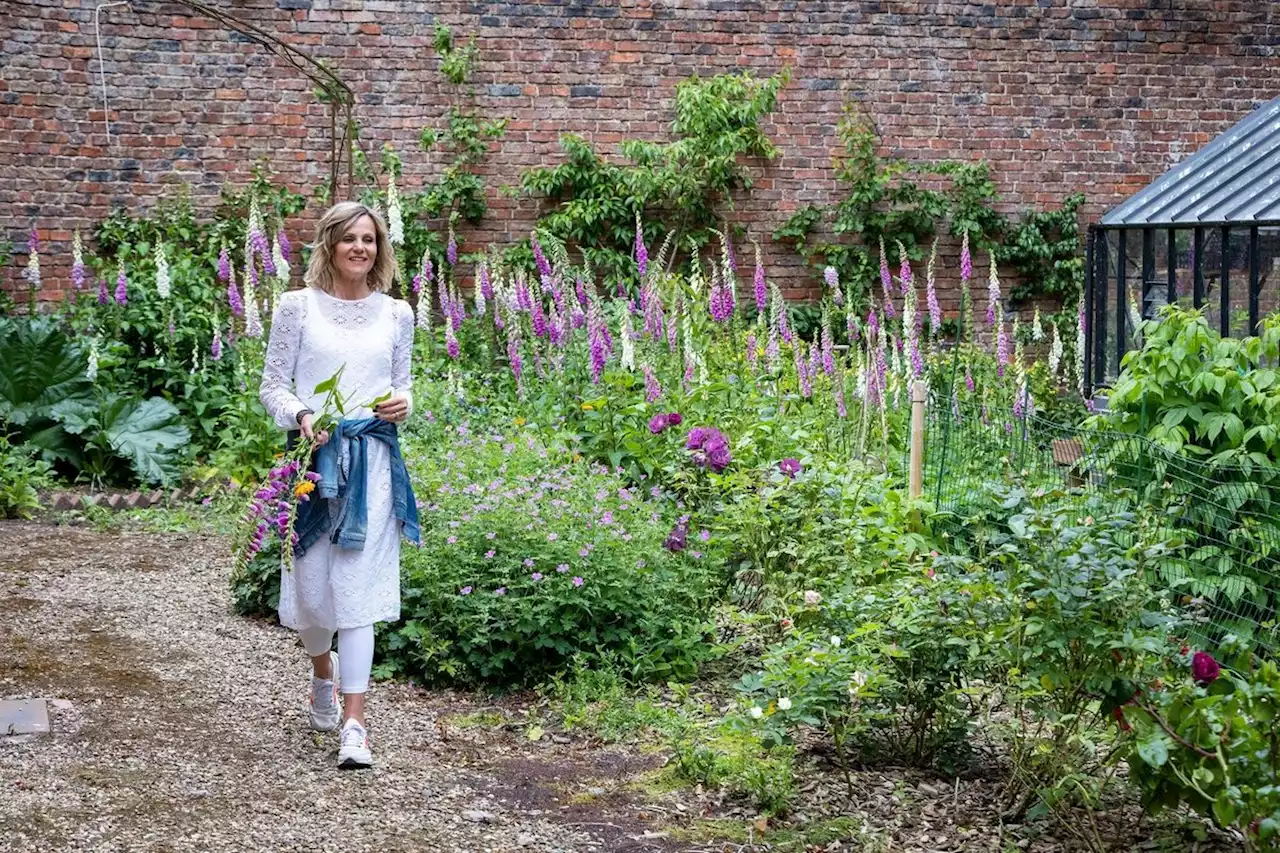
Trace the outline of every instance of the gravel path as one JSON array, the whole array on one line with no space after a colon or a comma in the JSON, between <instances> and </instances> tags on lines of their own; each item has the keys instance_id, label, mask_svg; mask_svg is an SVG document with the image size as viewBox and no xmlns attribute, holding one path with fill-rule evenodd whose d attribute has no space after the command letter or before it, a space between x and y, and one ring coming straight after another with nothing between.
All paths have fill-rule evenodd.
<instances>
[{"instance_id":1,"label":"gravel path","mask_svg":"<svg viewBox=\"0 0 1280 853\"><path fill-rule=\"evenodd\" d=\"M44 697L61 701L51 708L53 735L0 738L0 839L9 851L123 851L250 850L275 851L596 851L610 848L536 810L515 810L485 795L497 780L450 762L453 747L439 736L446 700L405 685L376 685L370 696L369 717L377 767L368 773L335 771L336 733L310 733L302 710L307 682L305 658L291 631L234 616L227 607L225 549L217 540L193 535L103 534L82 528L0 522L0 698Z\"/></svg>"}]
</instances>

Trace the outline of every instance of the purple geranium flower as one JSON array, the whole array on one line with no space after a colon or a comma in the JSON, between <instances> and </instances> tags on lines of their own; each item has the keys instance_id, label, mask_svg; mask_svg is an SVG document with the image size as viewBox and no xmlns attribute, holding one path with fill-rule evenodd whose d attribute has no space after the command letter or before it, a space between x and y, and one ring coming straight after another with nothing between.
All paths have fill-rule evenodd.
<instances>
[{"instance_id":1,"label":"purple geranium flower","mask_svg":"<svg viewBox=\"0 0 1280 853\"><path fill-rule=\"evenodd\" d=\"M681 520L671 529L662 546L673 553L678 553L685 550L688 530L688 524L686 520Z\"/></svg>"},{"instance_id":2,"label":"purple geranium flower","mask_svg":"<svg viewBox=\"0 0 1280 853\"><path fill-rule=\"evenodd\" d=\"M660 413L655 415L649 420L648 427L651 434L658 434L664 431L670 424L666 414Z\"/></svg>"},{"instance_id":3,"label":"purple geranium flower","mask_svg":"<svg viewBox=\"0 0 1280 853\"><path fill-rule=\"evenodd\" d=\"M471 594L474 589L470 586L466 586L460 589L460 595L466 596Z\"/></svg>"},{"instance_id":4,"label":"purple geranium flower","mask_svg":"<svg viewBox=\"0 0 1280 853\"><path fill-rule=\"evenodd\" d=\"M690 451L694 463L700 467L708 468L717 473L721 472L731 463L732 459L727 440L719 430L713 427L697 427L689 432L686 442L686 449Z\"/></svg>"},{"instance_id":5,"label":"purple geranium flower","mask_svg":"<svg viewBox=\"0 0 1280 853\"><path fill-rule=\"evenodd\" d=\"M788 457L781 460L777 465L779 471L788 477L793 478L801 471L801 465L797 459Z\"/></svg>"},{"instance_id":6,"label":"purple geranium flower","mask_svg":"<svg viewBox=\"0 0 1280 853\"><path fill-rule=\"evenodd\" d=\"M585 582L583 578L579 576L575 576L572 580L573 587L579 587L583 586Z\"/></svg>"},{"instance_id":7,"label":"purple geranium flower","mask_svg":"<svg viewBox=\"0 0 1280 853\"><path fill-rule=\"evenodd\" d=\"M531 574L531 578L534 582L538 582L543 579L543 575L539 572L535 572Z\"/></svg>"}]
</instances>

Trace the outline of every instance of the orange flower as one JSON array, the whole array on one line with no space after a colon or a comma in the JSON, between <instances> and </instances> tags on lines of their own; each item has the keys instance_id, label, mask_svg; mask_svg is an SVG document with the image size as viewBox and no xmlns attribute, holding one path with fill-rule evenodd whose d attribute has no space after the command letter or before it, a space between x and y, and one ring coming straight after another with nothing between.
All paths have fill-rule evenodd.
<instances>
[{"instance_id":1,"label":"orange flower","mask_svg":"<svg viewBox=\"0 0 1280 853\"><path fill-rule=\"evenodd\" d=\"M308 480L304 480L295 487L294 491L295 497L302 497L309 494L314 491L315 485L314 483Z\"/></svg>"}]
</instances>

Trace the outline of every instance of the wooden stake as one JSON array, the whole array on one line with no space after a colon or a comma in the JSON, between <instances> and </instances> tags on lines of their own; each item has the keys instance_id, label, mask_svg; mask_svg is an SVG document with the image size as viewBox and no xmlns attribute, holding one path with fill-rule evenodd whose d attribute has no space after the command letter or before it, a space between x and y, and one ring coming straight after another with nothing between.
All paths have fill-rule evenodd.
<instances>
[{"instance_id":1,"label":"wooden stake","mask_svg":"<svg viewBox=\"0 0 1280 853\"><path fill-rule=\"evenodd\" d=\"M922 497L923 491L924 442L925 420L925 405L927 397L927 387L925 381L917 380L912 383L911 400L912 404L911 423L911 436L909 466L909 497L913 500Z\"/></svg>"}]
</instances>

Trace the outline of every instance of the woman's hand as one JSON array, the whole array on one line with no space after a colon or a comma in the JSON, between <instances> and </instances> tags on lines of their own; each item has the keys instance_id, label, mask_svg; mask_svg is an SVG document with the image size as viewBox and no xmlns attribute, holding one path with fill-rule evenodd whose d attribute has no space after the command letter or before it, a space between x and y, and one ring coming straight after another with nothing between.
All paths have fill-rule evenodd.
<instances>
[{"instance_id":1,"label":"woman's hand","mask_svg":"<svg viewBox=\"0 0 1280 853\"><path fill-rule=\"evenodd\" d=\"M399 423L405 420L409 412L409 403L407 398L403 396L395 396L381 402L374 407L375 417L394 423Z\"/></svg>"},{"instance_id":2,"label":"woman's hand","mask_svg":"<svg viewBox=\"0 0 1280 853\"><path fill-rule=\"evenodd\" d=\"M313 430L312 414L304 414L300 422L300 428L302 433L305 438L314 442L315 446L324 446L329 441L329 432L321 429L318 433Z\"/></svg>"}]
</instances>

